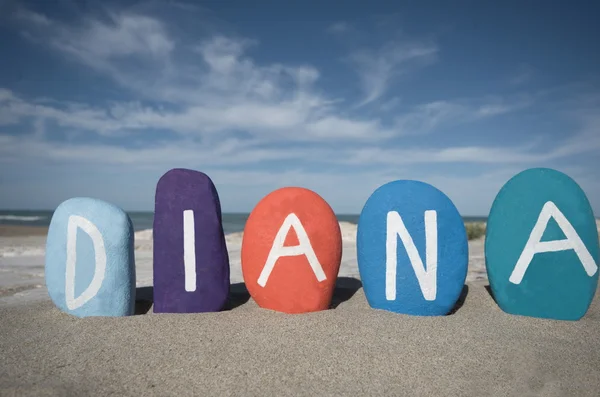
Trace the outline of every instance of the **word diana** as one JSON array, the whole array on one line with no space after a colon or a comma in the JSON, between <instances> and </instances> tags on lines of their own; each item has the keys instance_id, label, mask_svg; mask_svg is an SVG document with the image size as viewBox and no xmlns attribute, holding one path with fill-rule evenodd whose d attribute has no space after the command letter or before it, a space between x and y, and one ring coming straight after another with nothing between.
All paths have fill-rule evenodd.
<instances>
[{"instance_id":1,"label":"word diana","mask_svg":"<svg viewBox=\"0 0 600 397\"><path fill-rule=\"evenodd\" d=\"M495 301L506 313L561 320L578 320L587 312L598 284L598 234L594 214L584 192L571 178L555 170L536 168L521 172L508 181L498 194L491 208L486 229L485 256L489 282ZM468 242L463 220L451 200L435 187L418 181L400 180L382 185L369 197L360 215L357 232L357 260L366 299L372 308L413 315L446 315L455 306L465 283L468 264ZM333 210L318 194L304 188L286 187L268 194L253 209L245 226L241 250L242 273L248 291L260 307L288 313L301 313L328 309L331 303L342 255L341 231ZM193 170L173 169L161 177L157 184L153 230L154 313L191 313L220 311L229 298L229 259L222 226L220 202L215 186L207 175ZM134 235L131 221L125 212L112 204L89 198L72 198L62 203L55 211L48 231L45 275L49 294L58 309L76 316L126 316L134 313L135 293Z\"/></svg>"}]
</instances>

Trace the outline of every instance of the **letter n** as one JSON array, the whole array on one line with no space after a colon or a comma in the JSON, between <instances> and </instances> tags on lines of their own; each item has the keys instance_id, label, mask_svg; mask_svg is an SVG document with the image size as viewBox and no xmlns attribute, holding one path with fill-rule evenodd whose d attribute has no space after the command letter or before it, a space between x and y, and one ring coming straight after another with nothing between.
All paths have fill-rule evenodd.
<instances>
[{"instance_id":1,"label":"letter n","mask_svg":"<svg viewBox=\"0 0 600 397\"><path fill-rule=\"evenodd\" d=\"M385 286L386 300L396 300L397 249L397 241L399 236L405 248L414 271L422 293L426 301L432 301L436 299L437 287L437 212L434 210L427 210L424 215L425 220L426 264L426 269L411 236L406 228L400 215L395 210L387 213L386 263L386 288Z\"/></svg>"}]
</instances>

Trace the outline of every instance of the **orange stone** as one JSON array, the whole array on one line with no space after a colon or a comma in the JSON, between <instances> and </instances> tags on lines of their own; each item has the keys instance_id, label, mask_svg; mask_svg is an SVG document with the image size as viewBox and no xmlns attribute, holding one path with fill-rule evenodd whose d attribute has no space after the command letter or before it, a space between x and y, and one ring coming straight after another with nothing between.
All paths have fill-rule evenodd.
<instances>
[{"instance_id":1,"label":"orange stone","mask_svg":"<svg viewBox=\"0 0 600 397\"><path fill-rule=\"evenodd\" d=\"M330 306L340 265L342 253L342 242L339 224L333 211L326 201L313 191L297 187L286 187L274 191L263 198L252 211L245 226L241 250L242 271L246 286L250 294L260 307L287 313L300 313L326 310Z\"/></svg>"}]
</instances>

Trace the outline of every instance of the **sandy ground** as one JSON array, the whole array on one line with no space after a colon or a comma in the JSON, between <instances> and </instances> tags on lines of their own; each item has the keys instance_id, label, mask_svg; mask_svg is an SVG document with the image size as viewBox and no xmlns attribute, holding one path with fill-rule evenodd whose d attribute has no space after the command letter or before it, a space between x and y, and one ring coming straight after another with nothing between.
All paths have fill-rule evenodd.
<instances>
[{"instance_id":1,"label":"sandy ground","mask_svg":"<svg viewBox=\"0 0 600 397\"><path fill-rule=\"evenodd\" d=\"M136 253L138 290L137 315L124 318L76 318L60 312L48 299L43 277L44 256L35 250L46 240L44 236L0 237L0 396L136 395L153 396L313 396L317 395L520 396L598 396L600 388L600 304L597 296L584 320L573 322L543 320L505 314L496 305L486 288L482 239L470 242L470 263L468 283L453 314L441 317L415 317L370 309L362 291L356 263L355 244L349 240L344 243L343 260L332 309L318 313L288 315L259 308L249 296L242 282L239 258L239 235L228 236L232 272L232 295L227 310L219 313L187 314L152 314L152 281L151 240L138 239Z\"/></svg>"}]
</instances>

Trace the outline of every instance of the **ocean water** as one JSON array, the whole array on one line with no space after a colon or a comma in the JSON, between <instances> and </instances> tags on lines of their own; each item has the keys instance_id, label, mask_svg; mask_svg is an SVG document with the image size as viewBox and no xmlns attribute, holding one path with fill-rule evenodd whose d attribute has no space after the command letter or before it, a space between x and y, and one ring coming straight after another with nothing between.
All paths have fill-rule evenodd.
<instances>
[{"instance_id":1,"label":"ocean water","mask_svg":"<svg viewBox=\"0 0 600 397\"><path fill-rule=\"evenodd\" d=\"M28 211L0 210L0 225L48 226L52 217L53 211ZM226 234L243 231L247 219L250 214L244 213L223 213L222 218L224 231ZM151 229L153 222L153 212L129 212L135 231ZM356 224L360 215L342 214L337 215L337 220ZM487 217L468 216L462 218L467 222L482 222L486 221Z\"/></svg>"}]
</instances>

